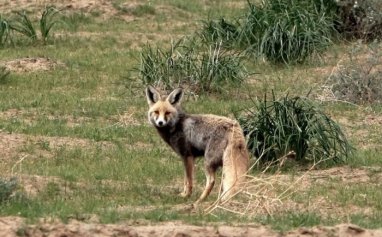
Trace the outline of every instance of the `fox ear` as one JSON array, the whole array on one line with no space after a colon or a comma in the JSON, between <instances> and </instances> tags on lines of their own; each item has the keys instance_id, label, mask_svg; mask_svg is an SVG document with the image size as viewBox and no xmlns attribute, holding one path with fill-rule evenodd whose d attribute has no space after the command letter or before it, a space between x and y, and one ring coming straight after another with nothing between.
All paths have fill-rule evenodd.
<instances>
[{"instance_id":1,"label":"fox ear","mask_svg":"<svg viewBox=\"0 0 382 237\"><path fill-rule=\"evenodd\" d=\"M178 88L174 90L168 95L167 100L168 101L173 105L180 104L180 102L183 96L183 90L182 88Z\"/></svg>"},{"instance_id":2,"label":"fox ear","mask_svg":"<svg viewBox=\"0 0 382 237\"><path fill-rule=\"evenodd\" d=\"M159 93L154 87L150 86L149 85L146 89L146 95L148 103L150 106L157 102L160 98L160 94Z\"/></svg>"}]
</instances>

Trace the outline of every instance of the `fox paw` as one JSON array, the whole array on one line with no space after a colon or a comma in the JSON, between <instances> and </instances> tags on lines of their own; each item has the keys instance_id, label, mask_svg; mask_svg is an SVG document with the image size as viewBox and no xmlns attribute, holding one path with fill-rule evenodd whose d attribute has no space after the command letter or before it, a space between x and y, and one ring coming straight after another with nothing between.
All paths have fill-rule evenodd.
<instances>
[{"instance_id":1,"label":"fox paw","mask_svg":"<svg viewBox=\"0 0 382 237\"><path fill-rule=\"evenodd\" d=\"M181 193L178 195L184 198L187 198L191 196L191 192L185 192L185 191Z\"/></svg>"}]
</instances>

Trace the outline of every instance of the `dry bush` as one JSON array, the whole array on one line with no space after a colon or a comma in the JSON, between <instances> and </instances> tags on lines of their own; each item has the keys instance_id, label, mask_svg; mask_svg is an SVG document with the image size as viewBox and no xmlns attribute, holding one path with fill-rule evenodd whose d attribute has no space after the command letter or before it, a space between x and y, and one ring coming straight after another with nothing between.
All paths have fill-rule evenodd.
<instances>
[{"instance_id":1,"label":"dry bush","mask_svg":"<svg viewBox=\"0 0 382 237\"><path fill-rule=\"evenodd\" d=\"M338 7L338 17L339 19L337 27L338 31L347 39L362 39L369 42L373 40L382 38L382 1L378 0L336 0Z\"/></svg>"},{"instance_id":2,"label":"dry bush","mask_svg":"<svg viewBox=\"0 0 382 237\"><path fill-rule=\"evenodd\" d=\"M381 49L381 45L367 45L357 44L348 55L348 58L342 59L338 62L337 66L333 69L332 73L324 85L324 90L326 94L326 100L331 99L349 102L356 104L363 104L378 103L382 101L382 66Z\"/></svg>"}]
</instances>

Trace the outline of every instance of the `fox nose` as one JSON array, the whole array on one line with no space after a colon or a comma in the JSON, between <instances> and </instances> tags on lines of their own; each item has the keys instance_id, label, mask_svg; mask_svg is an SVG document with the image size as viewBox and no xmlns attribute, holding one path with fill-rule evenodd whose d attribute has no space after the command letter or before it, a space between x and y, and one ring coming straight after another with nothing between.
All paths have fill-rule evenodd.
<instances>
[{"instance_id":1,"label":"fox nose","mask_svg":"<svg viewBox=\"0 0 382 237\"><path fill-rule=\"evenodd\" d=\"M164 122L162 121L158 121L158 126L163 126L164 124Z\"/></svg>"}]
</instances>

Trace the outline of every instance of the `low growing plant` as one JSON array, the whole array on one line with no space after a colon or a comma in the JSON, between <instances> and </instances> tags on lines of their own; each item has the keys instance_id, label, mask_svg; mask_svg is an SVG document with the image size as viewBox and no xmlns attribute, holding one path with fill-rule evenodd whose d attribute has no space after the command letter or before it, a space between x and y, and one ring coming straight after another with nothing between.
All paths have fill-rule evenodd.
<instances>
[{"instance_id":1,"label":"low growing plant","mask_svg":"<svg viewBox=\"0 0 382 237\"><path fill-rule=\"evenodd\" d=\"M248 110L247 115L237 117L242 127L247 140L248 147L251 152L263 162L273 162L289 154L293 153L296 161L303 163L312 161L317 162L328 159L336 162L345 161L353 149L338 124L331 119L323 112L310 100L304 97L296 97L290 98L287 96L277 100L273 94L273 99L269 100L265 96L263 100L255 102L255 107Z\"/></svg>"},{"instance_id":2,"label":"low growing plant","mask_svg":"<svg viewBox=\"0 0 382 237\"><path fill-rule=\"evenodd\" d=\"M190 90L196 93L209 92L219 89L226 85L239 85L245 79L247 72L242 62L242 58L238 55L223 49L221 43L215 43L207 45L192 45L186 44L182 40L172 45L169 49L155 48L148 44L141 52L141 61L139 71L140 76L144 84L149 84L166 89L170 89L182 85L190 87Z\"/></svg>"},{"instance_id":3,"label":"low growing plant","mask_svg":"<svg viewBox=\"0 0 382 237\"><path fill-rule=\"evenodd\" d=\"M37 34L32 22L29 18L25 11L21 12L17 12L18 18L16 18L15 23L13 26L13 29L32 40L32 41L36 41L37 39Z\"/></svg>"},{"instance_id":4,"label":"low growing plant","mask_svg":"<svg viewBox=\"0 0 382 237\"><path fill-rule=\"evenodd\" d=\"M55 15L59 12L56 8L52 7L46 7L42 14L42 15L39 21L40 25L40 30L43 42L44 40L44 43L47 39L52 28L52 27L58 22L54 20Z\"/></svg>"},{"instance_id":5,"label":"low growing plant","mask_svg":"<svg viewBox=\"0 0 382 237\"><path fill-rule=\"evenodd\" d=\"M223 45L228 47L232 47L236 45L238 40L239 34L240 29L238 23L235 24L230 22L223 18L219 19L221 20L214 21L216 20L203 21L203 26L200 32L198 32L199 36L204 42L208 43L219 42L223 42Z\"/></svg>"},{"instance_id":6,"label":"low growing plant","mask_svg":"<svg viewBox=\"0 0 382 237\"><path fill-rule=\"evenodd\" d=\"M11 196L15 191L17 187L18 183L16 178L10 178L9 180L2 178L0 178L0 204L4 202L5 201L9 200Z\"/></svg>"},{"instance_id":7,"label":"low growing plant","mask_svg":"<svg viewBox=\"0 0 382 237\"><path fill-rule=\"evenodd\" d=\"M10 73L10 71L4 66L0 66L0 84L5 82L7 79Z\"/></svg>"},{"instance_id":8,"label":"low growing plant","mask_svg":"<svg viewBox=\"0 0 382 237\"><path fill-rule=\"evenodd\" d=\"M0 46L4 46L7 42L12 42L11 34L12 28L10 21L6 19L1 16L0 17Z\"/></svg>"}]
</instances>

